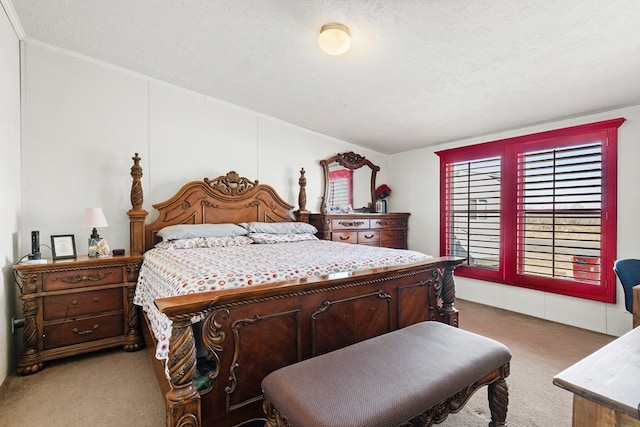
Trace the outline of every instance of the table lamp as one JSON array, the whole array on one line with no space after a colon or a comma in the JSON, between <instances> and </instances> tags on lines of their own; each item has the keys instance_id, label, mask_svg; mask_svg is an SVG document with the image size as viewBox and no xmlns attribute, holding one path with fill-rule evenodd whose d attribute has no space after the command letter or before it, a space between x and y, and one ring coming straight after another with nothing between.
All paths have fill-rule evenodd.
<instances>
[{"instance_id":1,"label":"table lamp","mask_svg":"<svg viewBox=\"0 0 640 427\"><path fill-rule=\"evenodd\" d=\"M105 240L98 235L97 228L102 227L107 227L108 225L107 221L101 208L86 208L82 225L85 228L92 228L92 233L89 237L88 242L88 256L91 257L104 256L108 255L109 251L108 245L107 245Z\"/></svg>"}]
</instances>

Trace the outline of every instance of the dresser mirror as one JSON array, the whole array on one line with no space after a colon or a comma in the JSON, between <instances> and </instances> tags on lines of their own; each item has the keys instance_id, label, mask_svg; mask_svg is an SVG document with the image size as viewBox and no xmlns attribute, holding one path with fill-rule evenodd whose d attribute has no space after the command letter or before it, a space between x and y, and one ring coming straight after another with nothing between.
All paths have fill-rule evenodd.
<instances>
[{"instance_id":1,"label":"dresser mirror","mask_svg":"<svg viewBox=\"0 0 640 427\"><path fill-rule=\"evenodd\" d=\"M381 167L375 165L364 157L353 152L347 152L338 154L320 162L324 173L324 191L321 206L322 213L346 213L359 212L366 213L375 212L375 185L376 175Z\"/></svg>"}]
</instances>

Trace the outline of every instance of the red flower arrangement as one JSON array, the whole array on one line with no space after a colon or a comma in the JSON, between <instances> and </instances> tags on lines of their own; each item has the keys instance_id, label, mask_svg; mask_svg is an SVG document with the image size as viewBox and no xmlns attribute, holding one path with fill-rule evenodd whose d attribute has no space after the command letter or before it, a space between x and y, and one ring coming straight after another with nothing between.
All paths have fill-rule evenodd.
<instances>
[{"instance_id":1,"label":"red flower arrangement","mask_svg":"<svg viewBox=\"0 0 640 427\"><path fill-rule=\"evenodd\" d=\"M381 200L379 199L384 199L390 196L391 192L391 190L389 186L385 184L381 185L375 189L375 193L376 199Z\"/></svg>"}]
</instances>

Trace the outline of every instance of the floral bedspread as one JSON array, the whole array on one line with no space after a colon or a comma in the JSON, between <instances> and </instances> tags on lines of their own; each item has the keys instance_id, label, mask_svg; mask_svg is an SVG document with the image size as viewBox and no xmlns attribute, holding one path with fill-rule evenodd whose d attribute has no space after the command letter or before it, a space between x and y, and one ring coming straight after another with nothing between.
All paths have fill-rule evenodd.
<instances>
[{"instance_id":1,"label":"floral bedspread","mask_svg":"<svg viewBox=\"0 0 640 427\"><path fill-rule=\"evenodd\" d=\"M145 253L138 280L134 303L142 307L147 314L154 334L159 342L155 353L158 359L167 359L172 324L168 317L159 311L154 304L154 299L200 292L260 285L305 277L419 262L432 257L413 251L356 245L320 240L273 244L255 244L210 248L180 249L153 249Z\"/></svg>"}]
</instances>

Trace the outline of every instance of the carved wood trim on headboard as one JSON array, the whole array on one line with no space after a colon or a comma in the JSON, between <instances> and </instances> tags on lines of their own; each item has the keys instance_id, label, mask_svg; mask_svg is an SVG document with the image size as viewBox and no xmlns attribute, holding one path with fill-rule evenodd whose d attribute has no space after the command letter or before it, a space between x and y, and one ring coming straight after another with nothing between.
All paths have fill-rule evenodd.
<instances>
[{"instance_id":1,"label":"carved wood trim on headboard","mask_svg":"<svg viewBox=\"0 0 640 427\"><path fill-rule=\"evenodd\" d=\"M193 181L185 184L172 198L152 206L159 212L158 218L152 223L144 225L148 213L142 208L143 198L141 182L142 170L137 152L133 158L134 164L131 169L132 182L131 195L132 209L127 212L130 218L130 254L142 254L158 242L157 232L165 226L179 224L236 223L256 221L269 222L293 221L292 211L294 207L281 198L272 187L241 176L234 170L214 179L205 178L201 181ZM301 188L299 198L299 204L306 203L304 169L302 168L299 183ZM296 213L297 220L308 222L308 212L303 205Z\"/></svg>"}]
</instances>

